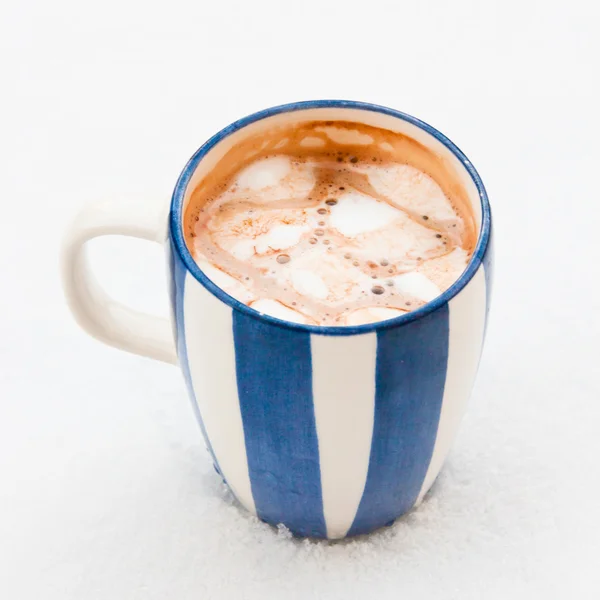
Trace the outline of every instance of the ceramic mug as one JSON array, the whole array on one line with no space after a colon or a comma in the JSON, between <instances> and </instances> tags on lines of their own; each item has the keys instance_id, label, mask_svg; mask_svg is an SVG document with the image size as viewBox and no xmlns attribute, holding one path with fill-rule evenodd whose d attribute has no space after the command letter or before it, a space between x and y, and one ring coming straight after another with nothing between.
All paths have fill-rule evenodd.
<instances>
[{"instance_id":1,"label":"ceramic mug","mask_svg":"<svg viewBox=\"0 0 600 600\"><path fill-rule=\"evenodd\" d=\"M491 214L485 189L473 165L451 141L428 124L395 110L359 102L330 100L303 102L271 108L239 120L213 136L190 159L175 186L168 217L166 208L156 214L150 206L137 209L126 203L93 204L77 216L65 240L62 264L65 293L76 320L88 333L105 342L125 350L180 365L204 439L217 469L241 505L268 523L286 525L295 535L334 539L369 532L391 522L420 502L437 476L454 439L475 378L484 339L490 295L491 265ZM194 261L184 241L182 219L191 192L230 148L246 138L270 127L306 120L341 120L358 122L407 134L439 155L458 175L467 192L479 231L476 248L464 273L448 290L422 307L390 320L359 326L323 327L291 323L260 313L229 296L206 277ZM147 239L165 245L172 304L171 320L139 313L111 300L96 283L85 259L84 244L94 237L118 234Z\"/></svg>"}]
</instances>

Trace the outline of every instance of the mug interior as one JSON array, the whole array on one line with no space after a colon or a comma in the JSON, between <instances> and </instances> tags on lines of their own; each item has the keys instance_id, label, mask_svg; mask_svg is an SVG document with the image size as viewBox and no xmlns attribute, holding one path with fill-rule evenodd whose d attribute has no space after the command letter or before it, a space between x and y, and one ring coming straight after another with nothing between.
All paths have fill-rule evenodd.
<instances>
[{"instance_id":1,"label":"mug interior","mask_svg":"<svg viewBox=\"0 0 600 600\"><path fill-rule=\"evenodd\" d=\"M380 106L350 101L325 100L303 102L280 106L265 110L242 119L223 129L204 144L189 161L176 184L171 206L170 227L175 246L190 273L212 293L235 309L248 312L258 318L291 328L329 335L347 335L357 333L365 333L413 321L431 312L455 296L468 282L477 270L482 260L488 242L490 230L490 210L486 192L478 174L466 156L449 140L434 128L415 118L400 112ZM403 134L415 140L439 156L459 181L466 193L478 232L477 242L469 264L454 284L439 296L420 308L395 318L359 326L342 326L332 327L294 323L263 314L231 297L209 279L196 264L185 243L183 231L185 210L195 188L215 167L232 148L249 138L278 126L307 122L316 120L343 120L372 126Z\"/></svg>"}]
</instances>

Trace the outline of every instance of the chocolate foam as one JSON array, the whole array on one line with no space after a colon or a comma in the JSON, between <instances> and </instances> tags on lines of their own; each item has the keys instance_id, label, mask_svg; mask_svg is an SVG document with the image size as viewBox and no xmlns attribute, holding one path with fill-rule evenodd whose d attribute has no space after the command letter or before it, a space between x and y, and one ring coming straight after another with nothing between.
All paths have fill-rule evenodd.
<instances>
[{"instance_id":1,"label":"chocolate foam","mask_svg":"<svg viewBox=\"0 0 600 600\"><path fill-rule=\"evenodd\" d=\"M443 159L414 140L401 134L357 123L314 121L277 128L249 139L234 147L193 191L184 215L184 229L187 246L203 272L227 293L259 311L285 320L322 325L353 325L388 319L419 307L446 290L464 271L476 242L475 220L466 194L453 170Z\"/></svg>"}]
</instances>

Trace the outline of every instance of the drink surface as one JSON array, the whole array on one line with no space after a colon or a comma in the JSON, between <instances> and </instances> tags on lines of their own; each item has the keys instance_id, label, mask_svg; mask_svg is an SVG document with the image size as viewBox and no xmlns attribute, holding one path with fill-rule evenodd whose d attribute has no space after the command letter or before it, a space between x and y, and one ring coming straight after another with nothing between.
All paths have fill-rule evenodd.
<instances>
[{"instance_id":1,"label":"drink surface","mask_svg":"<svg viewBox=\"0 0 600 600\"><path fill-rule=\"evenodd\" d=\"M260 312L293 322L331 326L358 325L392 318L422 306L450 287L466 268L476 241L475 223L469 201L451 166L430 150L405 135L361 124L341 121L314 121L277 128L248 140L233 148L194 190L185 212L184 229L187 246L200 268L223 291Z\"/></svg>"}]
</instances>

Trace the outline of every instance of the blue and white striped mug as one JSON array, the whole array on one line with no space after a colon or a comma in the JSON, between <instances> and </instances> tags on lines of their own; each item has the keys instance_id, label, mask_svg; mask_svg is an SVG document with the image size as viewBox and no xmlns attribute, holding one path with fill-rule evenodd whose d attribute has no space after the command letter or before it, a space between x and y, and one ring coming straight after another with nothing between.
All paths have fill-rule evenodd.
<instances>
[{"instance_id":1,"label":"blue and white striped mug","mask_svg":"<svg viewBox=\"0 0 600 600\"><path fill-rule=\"evenodd\" d=\"M456 434L477 370L485 333L490 294L491 266L491 217L487 196L479 175L462 152L437 130L417 119L394 110L360 102L330 100L295 103L268 109L237 121L211 138L192 156L176 184L169 213L123 203L90 205L77 217L64 241L62 268L67 299L77 321L92 335L119 348L180 365L205 441L216 468L241 504L266 522L286 525L295 535L337 538L370 532L389 523L419 503L436 478ZM478 241L467 269L447 291L419 309L388 321L352 327L320 327L287 322L259 313L227 295L202 273L184 243L182 217L192 190L226 152L248 136L282 123L315 119L353 121L405 133L440 155L458 174L468 194L479 230ZM173 310L169 320L136 312L109 299L95 282L85 260L84 245L90 238L111 234L131 235L165 244Z\"/></svg>"}]
</instances>

